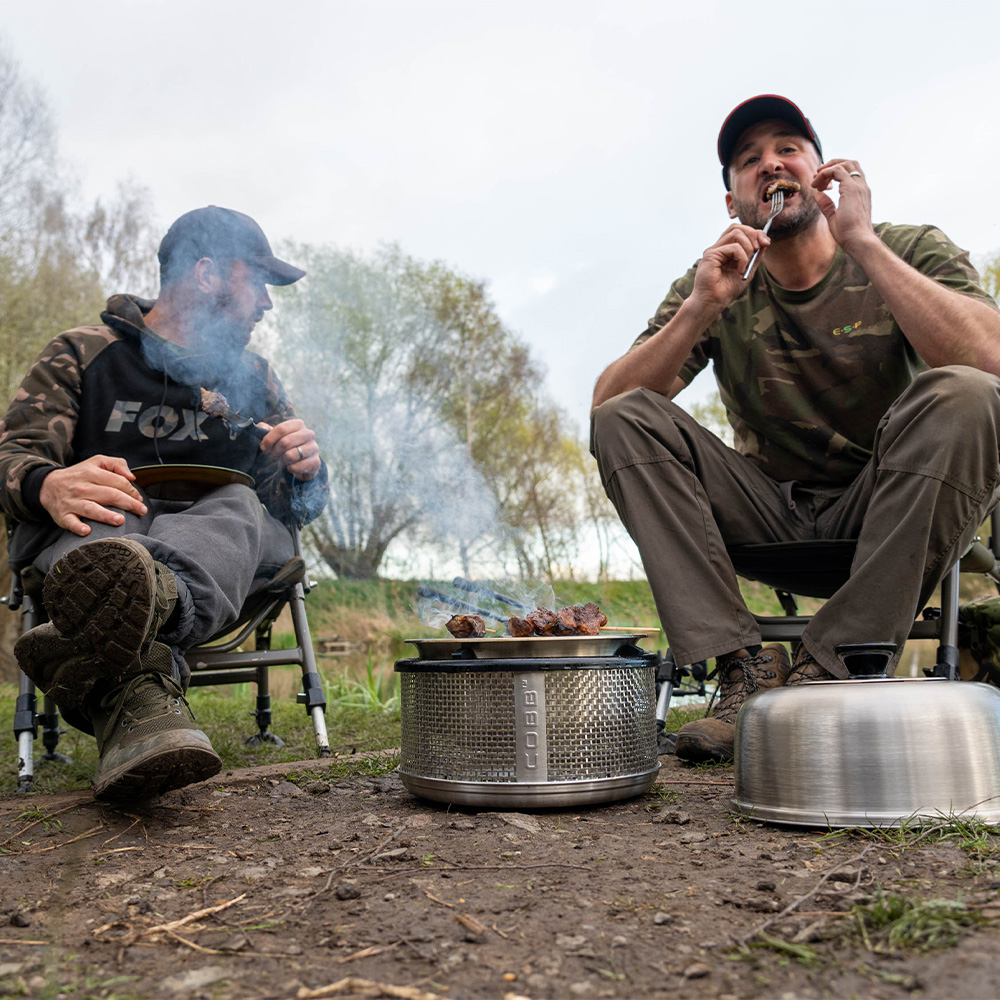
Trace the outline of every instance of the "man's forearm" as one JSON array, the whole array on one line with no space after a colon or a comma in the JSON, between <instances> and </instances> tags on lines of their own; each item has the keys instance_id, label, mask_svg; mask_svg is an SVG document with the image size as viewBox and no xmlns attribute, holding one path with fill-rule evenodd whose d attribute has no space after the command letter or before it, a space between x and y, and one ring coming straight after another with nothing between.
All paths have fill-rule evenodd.
<instances>
[{"instance_id":1,"label":"man's forearm","mask_svg":"<svg viewBox=\"0 0 1000 1000\"><path fill-rule=\"evenodd\" d=\"M612 363L598 378L593 395L593 409L612 397L637 388L647 388L671 397L683 383L679 383L679 374L693 347L703 332L718 316L717 312L698 307L691 299L687 299L668 323L647 340Z\"/></svg>"},{"instance_id":2,"label":"man's forearm","mask_svg":"<svg viewBox=\"0 0 1000 1000\"><path fill-rule=\"evenodd\" d=\"M922 274L897 256L878 238L859 248L852 248L850 254L866 273L909 342L924 361L932 367L954 364L967 365L1000 376L1000 314L984 302L954 290Z\"/></svg>"}]
</instances>

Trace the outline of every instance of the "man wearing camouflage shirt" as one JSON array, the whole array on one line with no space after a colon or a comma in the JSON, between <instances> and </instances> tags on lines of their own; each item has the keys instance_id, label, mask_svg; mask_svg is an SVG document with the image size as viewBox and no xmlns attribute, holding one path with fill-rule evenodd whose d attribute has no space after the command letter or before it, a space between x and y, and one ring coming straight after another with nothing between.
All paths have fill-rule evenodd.
<instances>
[{"instance_id":1,"label":"man wearing camouflage shirt","mask_svg":"<svg viewBox=\"0 0 1000 1000\"><path fill-rule=\"evenodd\" d=\"M716 658L721 695L710 716L682 727L675 752L687 761L732 759L735 715L747 695L760 688L847 675L834 649L841 643L891 641L901 650L917 611L975 535L1000 489L1000 314L965 255L934 227L872 224L869 187L856 160L823 158L818 137L800 109L785 98L765 94L740 104L725 120L717 142L732 224L670 292L632 348L600 374L593 397L592 444L606 490L638 547L677 662ZM761 646L759 631L742 598L726 545L853 537L859 540L850 580L812 617L792 665L782 645ZM735 436L731 450L670 401L711 360ZM771 207L767 191L777 180L789 189L768 236L762 231ZM837 204L826 193L834 183L840 188ZM742 276L759 249L749 280Z\"/></svg>"},{"instance_id":2,"label":"man wearing camouflage shirt","mask_svg":"<svg viewBox=\"0 0 1000 1000\"><path fill-rule=\"evenodd\" d=\"M27 582L33 574L50 620L24 633L14 647L21 669L57 703L68 722L97 736L100 760L93 785L98 798L143 798L211 776L222 765L208 738L181 707L188 674L183 652L234 624L247 595L279 574L291 583L304 569L286 525L307 523L322 511L327 499L326 474L313 431L296 417L267 361L245 349L255 326L272 306L266 285L291 285L306 273L276 258L258 224L244 214L212 205L184 214L171 226L159 248L161 291L155 303L124 294L111 297L98 325L66 331L46 346L25 377L0 427L0 509L15 526L9 560ZM137 469L180 464L175 486L140 481ZM192 488L214 470L216 479L197 491Z\"/></svg>"}]
</instances>

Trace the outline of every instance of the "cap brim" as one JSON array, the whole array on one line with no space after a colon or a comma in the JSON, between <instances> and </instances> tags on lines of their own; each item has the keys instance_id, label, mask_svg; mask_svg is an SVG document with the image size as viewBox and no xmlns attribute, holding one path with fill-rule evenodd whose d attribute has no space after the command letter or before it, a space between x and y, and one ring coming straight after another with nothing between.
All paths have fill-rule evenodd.
<instances>
[{"instance_id":1,"label":"cap brim","mask_svg":"<svg viewBox=\"0 0 1000 1000\"><path fill-rule=\"evenodd\" d=\"M306 272L275 257L257 257L251 262L264 273L268 284L279 286L290 285L305 276Z\"/></svg>"}]
</instances>

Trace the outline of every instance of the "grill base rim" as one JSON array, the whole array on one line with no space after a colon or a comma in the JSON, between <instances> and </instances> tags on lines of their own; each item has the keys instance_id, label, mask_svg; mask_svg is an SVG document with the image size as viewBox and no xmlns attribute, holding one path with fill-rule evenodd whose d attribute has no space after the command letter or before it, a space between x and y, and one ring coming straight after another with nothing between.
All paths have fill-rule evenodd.
<instances>
[{"instance_id":1,"label":"grill base rim","mask_svg":"<svg viewBox=\"0 0 1000 1000\"><path fill-rule=\"evenodd\" d=\"M544 782L482 782L432 778L397 770L405 788L415 795L432 800L456 805L531 808L560 808L617 801L644 793L651 788L661 767L658 760L654 767L645 772L613 778Z\"/></svg>"},{"instance_id":2,"label":"grill base rim","mask_svg":"<svg viewBox=\"0 0 1000 1000\"><path fill-rule=\"evenodd\" d=\"M806 826L829 828L856 828L879 829L897 827L920 820L947 821L951 818L972 819L992 826L1000 822L1000 808L956 807L951 803L947 809L931 805L916 807L910 810L877 808L867 810L859 806L852 808L823 812L817 809L759 805L737 797L730 800L730 811L739 816L759 822L801 827Z\"/></svg>"}]
</instances>

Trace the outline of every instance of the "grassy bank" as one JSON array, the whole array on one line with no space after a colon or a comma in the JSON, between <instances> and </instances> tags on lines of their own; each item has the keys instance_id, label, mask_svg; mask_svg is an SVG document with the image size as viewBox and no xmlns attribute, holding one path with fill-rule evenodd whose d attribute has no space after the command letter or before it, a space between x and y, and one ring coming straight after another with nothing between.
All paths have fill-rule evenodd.
<instances>
[{"instance_id":1,"label":"grassy bank","mask_svg":"<svg viewBox=\"0 0 1000 1000\"><path fill-rule=\"evenodd\" d=\"M399 705L394 662L417 652L406 640L448 633L427 628L416 613L418 581L375 580L371 581L323 581L315 585L307 599L308 616L327 697L327 722L333 753L341 756L399 746ZM192 709L228 767L307 759L316 755L310 719L294 699L301 683L297 668L279 668L271 672L273 729L285 742L285 746L246 747L244 740L256 730L249 712L254 706L255 687L247 684L193 689L188 693ZM649 589L643 580L597 584L564 583L555 587L560 605L596 601L616 626L659 626ZM36 769L38 790L51 791L89 787L97 757L94 739L68 727L58 749L73 758L73 764L41 763ZM17 691L13 684L0 684L0 717L3 745L7 747L0 768L0 795L16 789L16 745L10 728ZM293 641L290 623L279 619L274 633L274 645L290 645ZM666 645L662 635L651 631L646 647L653 650ZM331 655L323 651L333 645L351 647L347 655ZM449 581L429 584L447 592L453 590ZM43 752L40 739L36 741L36 756Z\"/></svg>"},{"instance_id":2,"label":"grassy bank","mask_svg":"<svg viewBox=\"0 0 1000 1000\"><path fill-rule=\"evenodd\" d=\"M371 581L324 581L315 585L307 600L308 615L327 698L327 720L333 754L345 755L399 746L399 705L394 662L417 653L406 640L448 634L428 628L416 614L418 581L375 580ZM316 754L310 720L295 700L301 680L295 667L272 670L273 729L285 742L285 747L248 748L243 741L256 729L248 713L254 706L254 686L246 684L191 690L191 707L228 767L306 759ZM660 624L646 581L611 581L602 583L559 582L554 588L559 604L598 603L613 625L649 631L642 645L649 650L665 650L669 641L663 632L650 630ZM73 757L73 765L47 763L38 768L38 789L48 791L88 787L96 760L95 740L70 728L61 740L59 750ZM17 755L11 727L17 690L13 684L0 684L0 739L6 749L0 762L0 795L16 789ZM753 611L764 614L781 614L780 606L770 589L747 583L743 591ZM275 645L292 644L291 627L279 619L275 632ZM680 701L667 726L673 730L694 711ZM350 653L333 655L327 649L349 647ZM450 582L431 585L450 593ZM35 754L43 753L40 739ZM806 611L819 602L809 602Z\"/></svg>"}]
</instances>

